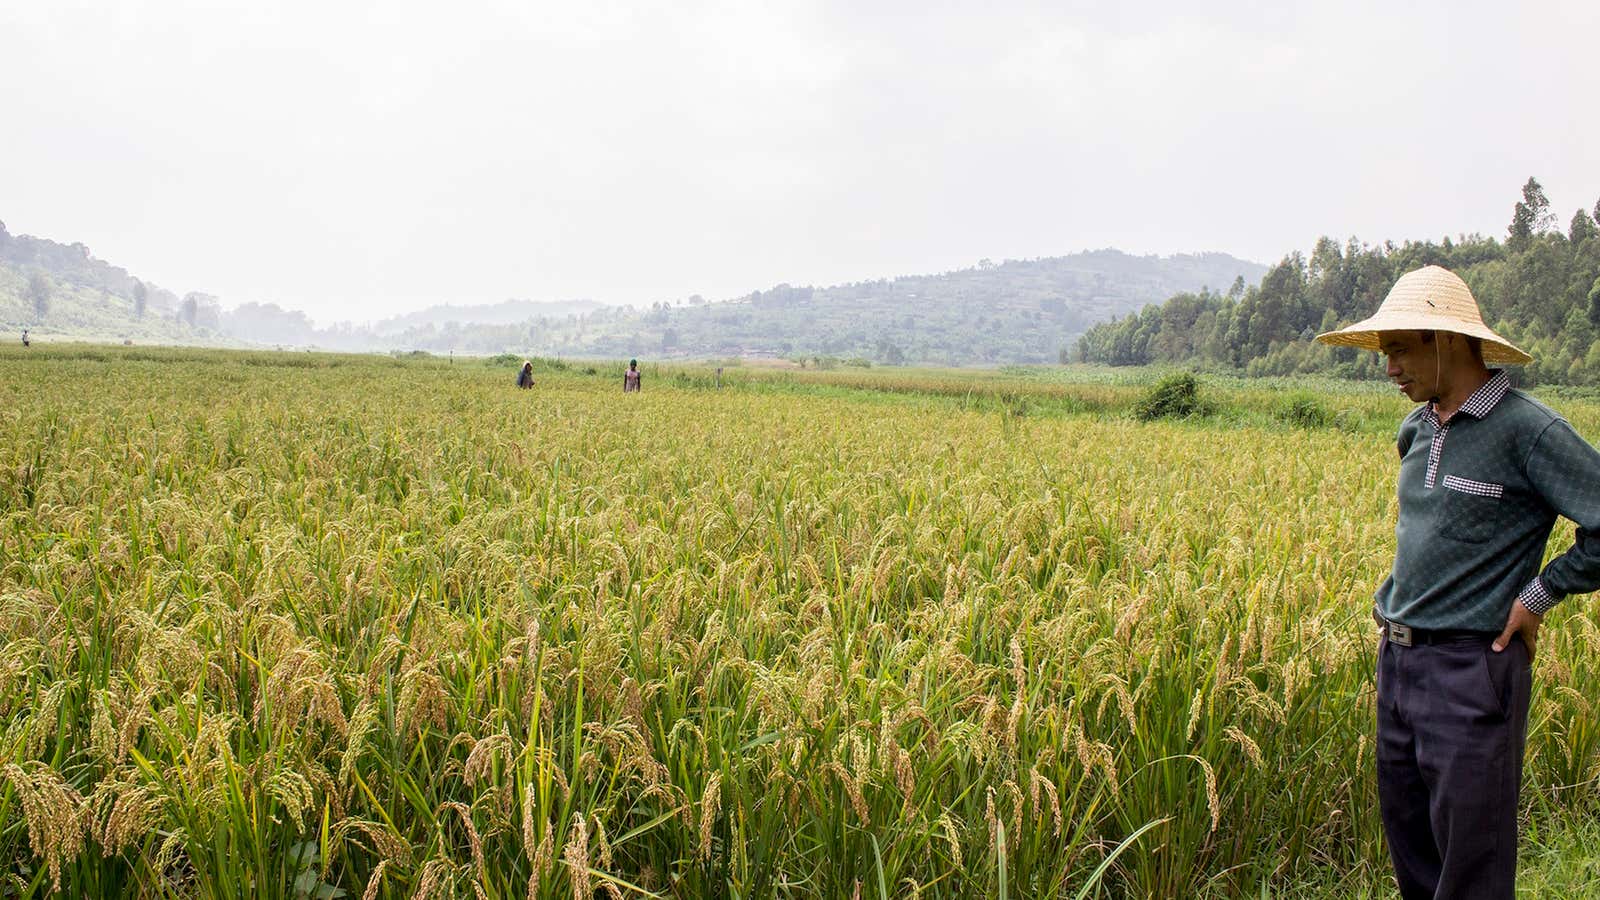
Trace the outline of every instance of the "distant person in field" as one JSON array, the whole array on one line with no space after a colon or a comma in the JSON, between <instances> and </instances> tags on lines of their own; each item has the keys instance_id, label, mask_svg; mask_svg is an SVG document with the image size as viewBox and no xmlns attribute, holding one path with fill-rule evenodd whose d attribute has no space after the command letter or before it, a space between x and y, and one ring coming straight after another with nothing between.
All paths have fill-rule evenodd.
<instances>
[{"instance_id":1,"label":"distant person in field","mask_svg":"<svg viewBox=\"0 0 1600 900\"><path fill-rule=\"evenodd\" d=\"M30 346L30 338L28 329L23 329L21 335L22 344L25 348Z\"/></svg>"},{"instance_id":2,"label":"distant person in field","mask_svg":"<svg viewBox=\"0 0 1600 900\"><path fill-rule=\"evenodd\" d=\"M1398 516L1393 570L1376 591L1374 615L1379 625L1376 764L1381 817L1402 898L1513 898L1519 792L1536 643L1543 616L1563 598L1600 589L1600 454L1559 414L1509 384L1507 373L1488 364L1526 364L1532 358L1485 326L1469 286L1447 269L1430 266L1402 275L1372 318L1317 337L1322 342L1384 353L1388 376L1418 406L1398 428ZM1541 569L1545 549L1558 515L1577 523L1575 544Z\"/></svg>"},{"instance_id":3,"label":"distant person in field","mask_svg":"<svg viewBox=\"0 0 1600 900\"><path fill-rule=\"evenodd\" d=\"M523 389L531 389L535 383L533 376L531 361L525 361L519 371L516 381L517 387Z\"/></svg>"},{"instance_id":4,"label":"distant person in field","mask_svg":"<svg viewBox=\"0 0 1600 900\"><path fill-rule=\"evenodd\" d=\"M624 393L637 392L641 391L641 374L638 369L637 359L634 359L629 361L629 366L624 375L624 384L623 389Z\"/></svg>"}]
</instances>

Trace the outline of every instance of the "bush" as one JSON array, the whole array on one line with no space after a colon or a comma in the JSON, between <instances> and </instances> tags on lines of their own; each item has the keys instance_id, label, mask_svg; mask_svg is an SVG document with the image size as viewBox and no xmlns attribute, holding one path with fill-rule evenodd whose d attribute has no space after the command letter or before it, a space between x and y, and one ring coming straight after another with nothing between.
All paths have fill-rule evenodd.
<instances>
[{"instance_id":1,"label":"bush","mask_svg":"<svg viewBox=\"0 0 1600 900\"><path fill-rule=\"evenodd\" d=\"M1206 414L1206 410L1199 398L1199 379L1190 372L1165 376L1144 396L1136 404L1134 410L1136 416L1141 422L1167 418L1182 418Z\"/></svg>"},{"instance_id":2,"label":"bush","mask_svg":"<svg viewBox=\"0 0 1600 900\"><path fill-rule=\"evenodd\" d=\"M1305 394L1298 394L1290 397L1284 406L1278 410L1277 416L1279 420L1296 427L1311 429L1328 427L1334 420L1334 416L1315 397Z\"/></svg>"}]
</instances>

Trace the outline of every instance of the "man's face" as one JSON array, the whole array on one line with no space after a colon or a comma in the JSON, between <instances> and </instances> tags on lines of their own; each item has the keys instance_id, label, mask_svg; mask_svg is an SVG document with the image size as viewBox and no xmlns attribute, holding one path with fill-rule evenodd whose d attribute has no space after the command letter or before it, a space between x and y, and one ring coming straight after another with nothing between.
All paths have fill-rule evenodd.
<instances>
[{"instance_id":1,"label":"man's face","mask_svg":"<svg viewBox=\"0 0 1600 900\"><path fill-rule=\"evenodd\" d=\"M1387 331L1379 334L1381 352L1385 355L1387 364L1386 374L1411 401L1420 403L1437 396L1439 389L1440 361L1438 355L1439 341L1424 341L1422 331Z\"/></svg>"}]
</instances>

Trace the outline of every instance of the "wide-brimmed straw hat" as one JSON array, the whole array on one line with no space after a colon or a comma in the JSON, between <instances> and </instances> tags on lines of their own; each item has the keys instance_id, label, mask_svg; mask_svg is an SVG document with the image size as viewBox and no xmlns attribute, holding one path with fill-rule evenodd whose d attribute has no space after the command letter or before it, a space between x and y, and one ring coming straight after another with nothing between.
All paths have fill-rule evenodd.
<instances>
[{"instance_id":1,"label":"wide-brimmed straw hat","mask_svg":"<svg viewBox=\"0 0 1600 900\"><path fill-rule=\"evenodd\" d=\"M1381 353L1380 332L1414 330L1451 332L1481 339L1483 358L1486 363L1522 365L1532 361L1532 357L1486 326L1470 289L1460 277L1445 268L1429 265L1405 274L1398 279L1374 315L1341 329L1318 335L1316 340L1325 344L1349 346Z\"/></svg>"}]
</instances>

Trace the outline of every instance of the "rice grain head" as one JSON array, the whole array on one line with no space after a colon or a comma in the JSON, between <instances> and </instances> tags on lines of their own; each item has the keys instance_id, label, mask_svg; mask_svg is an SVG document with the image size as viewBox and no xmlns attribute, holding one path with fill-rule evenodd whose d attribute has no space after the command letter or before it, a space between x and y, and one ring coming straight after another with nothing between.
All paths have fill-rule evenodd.
<instances>
[{"instance_id":1,"label":"rice grain head","mask_svg":"<svg viewBox=\"0 0 1600 900\"><path fill-rule=\"evenodd\" d=\"M598 865L601 870L610 871L614 864L612 852L603 820L603 816L597 812L593 817L595 844L596 844Z\"/></svg>"},{"instance_id":2,"label":"rice grain head","mask_svg":"<svg viewBox=\"0 0 1600 900\"><path fill-rule=\"evenodd\" d=\"M1240 745L1246 755L1257 769L1264 769L1264 763L1262 754L1256 742L1236 726L1229 725L1225 730L1226 737Z\"/></svg>"},{"instance_id":3,"label":"rice grain head","mask_svg":"<svg viewBox=\"0 0 1600 900\"><path fill-rule=\"evenodd\" d=\"M1204 687L1196 691L1191 703L1185 736L1185 742L1192 742L1197 727L1200 721L1205 697Z\"/></svg>"},{"instance_id":4,"label":"rice grain head","mask_svg":"<svg viewBox=\"0 0 1600 900\"><path fill-rule=\"evenodd\" d=\"M85 838L84 799L54 769L42 762L32 761L22 765L7 763L0 771L11 783L21 802L31 847L35 855L45 859L55 890L60 891L61 865L76 858L83 848Z\"/></svg>"},{"instance_id":5,"label":"rice grain head","mask_svg":"<svg viewBox=\"0 0 1600 900\"><path fill-rule=\"evenodd\" d=\"M96 835L104 856L111 856L134 844L149 833L160 813L161 801L144 785L133 782L121 782L107 777L96 787L93 805L105 807Z\"/></svg>"},{"instance_id":6,"label":"rice grain head","mask_svg":"<svg viewBox=\"0 0 1600 900\"><path fill-rule=\"evenodd\" d=\"M1039 808L1040 791L1041 786L1048 799L1053 828L1053 835L1059 838L1063 824L1063 818L1059 800L1057 787L1051 779L1044 775L1035 766L1030 774L1032 797L1038 815L1042 817L1044 810Z\"/></svg>"},{"instance_id":7,"label":"rice grain head","mask_svg":"<svg viewBox=\"0 0 1600 900\"><path fill-rule=\"evenodd\" d=\"M1203 770L1208 808L1211 819L1211 832L1215 832L1220 823L1221 813L1221 807L1215 772L1209 762L1202 758L1197 758Z\"/></svg>"},{"instance_id":8,"label":"rice grain head","mask_svg":"<svg viewBox=\"0 0 1600 900\"><path fill-rule=\"evenodd\" d=\"M947 810L939 818L937 822L942 828L954 867L958 871L963 871L961 846L957 829L954 821Z\"/></svg>"},{"instance_id":9,"label":"rice grain head","mask_svg":"<svg viewBox=\"0 0 1600 900\"><path fill-rule=\"evenodd\" d=\"M382 859L374 868L368 880L366 887L362 896L362 900L377 900L378 895L381 888L383 875L389 865L389 859Z\"/></svg>"},{"instance_id":10,"label":"rice grain head","mask_svg":"<svg viewBox=\"0 0 1600 900\"><path fill-rule=\"evenodd\" d=\"M708 861L711 857L713 837L716 821L720 811L720 797L722 778L721 771L711 774L703 793L700 805L699 824L699 837L698 856L703 861Z\"/></svg>"},{"instance_id":11,"label":"rice grain head","mask_svg":"<svg viewBox=\"0 0 1600 900\"><path fill-rule=\"evenodd\" d=\"M563 861L567 865L571 879L573 900L592 900L593 893L589 871L588 831L584 813L574 813L566 845L563 849Z\"/></svg>"},{"instance_id":12,"label":"rice grain head","mask_svg":"<svg viewBox=\"0 0 1600 900\"><path fill-rule=\"evenodd\" d=\"M896 784L903 796L902 818L909 821L913 816L916 784L915 771L910 754L905 748L896 746L894 750L894 775Z\"/></svg>"},{"instance_id":13,"label":"rice grain head","mask_svg":"<svg viewBox=\"0 0 1600 900\"><path fill-rule=\"evenodd\" d=\"M487 878L486 868L481 836L473 820L470 808L464 804L456 801L450 801L442 804L440 808L455 811L467 838L474 869L479 883L485 882Z\"/></svg>"},{"instance_id":14,"label":"rice grain head","mask_svg":"<svg viewBox=\"0 0 1600 900\"><path fill-rule=\"evenodd\" d=\"M453 866L448 860L436 858L428 861L423 868L416 892L411 900L430 900L440 889L454 884L453 871Z\"/></svg>"},{"instance_id":15,"label":"rice grain head","mask_svg":"<svg viewBox=\"0 0 1600 900\"><path fill-rule=\"evenodd\" d=\"M861 785L838 760L828 763L827 768L836 775L845 789L850 803L862 827L870 827L870 819L869 810L865 800Z\"/></svg>"}]
</instances>

